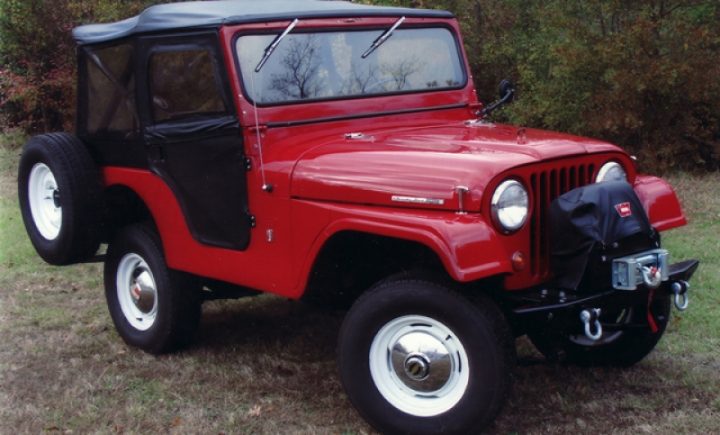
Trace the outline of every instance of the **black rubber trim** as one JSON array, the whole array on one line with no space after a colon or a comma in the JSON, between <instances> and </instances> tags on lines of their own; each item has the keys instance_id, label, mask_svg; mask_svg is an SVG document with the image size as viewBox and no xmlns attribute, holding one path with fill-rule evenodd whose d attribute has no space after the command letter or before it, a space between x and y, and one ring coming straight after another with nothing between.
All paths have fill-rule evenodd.
<instances>
[{"instance_id":1,"label":"black rubber trim","mask_svg":"<svg viewBox=\"0 0 720 435\"><path fill-rule=\"evenodd\" d=\"M348 115L317 118L312 118L301 120L288 121L267 123L267 128L290 127L318 123L369 118L373 117L419 113L440 110L449 110L469 107L468 103L460 103L458 104L445 105L408 109L404 109L391 111L369 112L352 115Z\"/></svg>"}]
</instances>

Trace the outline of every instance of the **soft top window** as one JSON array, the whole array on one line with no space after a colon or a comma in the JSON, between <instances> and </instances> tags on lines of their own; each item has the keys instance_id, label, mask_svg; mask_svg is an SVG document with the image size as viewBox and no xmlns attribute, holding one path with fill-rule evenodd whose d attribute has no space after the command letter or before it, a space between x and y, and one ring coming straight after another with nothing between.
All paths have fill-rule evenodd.
<instances>
[{"instance_id":1,"label":"soft top window","mask_svg":"<svg viewBox=\"0 0 720 435\"><path fill-rule=\"evenodd\" d=\"M447 28L423 28L396 29L389 39L364 59L360 57L386 29L379 30L290 33L285 37L260 71L256 73L255 69L265 50L277 34L243 35L237 39L236 48L245 90L249 98L259 104L273 104L306 100L332 99L395 93L414 92L455 88L463 86L466 80L456 40Z\"/></svg>"},{"instance_id":2,"label":"soft top window","mask_svg":"<svg viewBox=\"0 0 720 435\"><path fill-rule=\"evenodd\" d=\"M151 56L149 76L153 118L156 122L160 122L195 115L220 114L225 113L226 109L222 96L222 87L213 63L211 52L206 49L195 48L156 52Z\"/></svg>"},{"instance_id":3,"label":"soft top window","mask_svg":"<svg viewBox=\"0 0 720 435\"><path fill-rule=\"evenodd\" d=\"M89 134L121 134L126 136L137 133L139 126L138 118L135 109L135 81L133 63L133 47L128 43L97 49L86 49L84 54L86 69L85 91L86 99L83 103L86 107L85 131Z\"/></svg>"}]
</instances>

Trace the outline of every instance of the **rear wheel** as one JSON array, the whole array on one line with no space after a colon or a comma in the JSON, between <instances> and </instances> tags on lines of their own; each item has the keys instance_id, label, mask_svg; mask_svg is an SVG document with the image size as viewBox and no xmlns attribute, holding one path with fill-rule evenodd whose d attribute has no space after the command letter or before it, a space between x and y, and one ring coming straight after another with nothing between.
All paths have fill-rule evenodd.
<instances>
[{"instance_id":1,"label":"rear wheel","mask_svg":"<svg viewBox=\"0 0 720 435\"><path fill-rule=\"evenodd\" d=\"M21 211L25 227L33 245L40 256L49 264L62 265L82 261L92 256L98 249L101 237L99 212L102 187L99 173L85 145L76 137L63 133L53 133L34 136L24 147L18 173L18 192Z\"/></svg>"},{"instance_id":2,"label":"rear wheel","mask_svg":"<svg viewBox=\"0 0 720 435\"><path fill-rule=\"evenodd\" d=\"M583 365L616 366L631 366L645 358L656 346L663 334L669 321L671 308L670 297L654 298L651 308L654 320L657 326L657 331L653 332L649 326L645 327L640 326L647 323L648 306L640 305L606 313L601 316L601 322L610 323L621 325L626 324L629 328L622 330L605 330L602 335L597 341L593 341L582 335L563 334L549 331L528 333L529 337L538 350L550 360L568 362Z\"/></svg>"},{"instance_id":3,"label":"rear wheel","mask_svg":"<svg viewBox=\"0 0 720 435\"><path fill-rule=\"evenodd\" d=\"M503 315L490 299L482 298L477 306L443 285L423 280L401 279L381 283L359 298L348 313L340 332L338 361L342 382L352 403L365 418L381 432L430 434L439 433L471 433L479 430L493 420L503 404L510 385L510 372L514 355L513 341Z\"/></svg>"},{"instance_id":4,"label":"rear wheel","mask_svg":"<svg viewBox=\"0 0 720 435\"><path fill-rule=\"evenodd\" d=\"M166 265L159 240L153 230L144 225L136 225L122 230L110 245L105 266L105 288L108 307L117 330L126 343L154 354L171 351L188 343L198 326L201 312L200 286L197 280L184 274L168 269Z\"/></svg>"}]
</instances>

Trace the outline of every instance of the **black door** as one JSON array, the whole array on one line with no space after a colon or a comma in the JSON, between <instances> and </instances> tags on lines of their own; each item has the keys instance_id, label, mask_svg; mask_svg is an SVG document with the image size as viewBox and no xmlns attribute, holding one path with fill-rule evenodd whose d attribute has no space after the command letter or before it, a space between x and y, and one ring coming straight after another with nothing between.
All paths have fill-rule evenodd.
<instances>
[{"instance_id":1,"label":"black door","mask_svg":"<svg viewBox=\"0 0 720 435\"><path fill-rule=\"evenodd\" d=\"M246 171L241 132L230 96L230 88L218 49L217 35L212 32L183 37L161 36L143 38L140 45L142 56L138 75L146 79L139 97L144 126L143 139L148 152L150 168L170 186L180 204L193 237L205 244L240 250L245 249L249 242L251 222L247 201Z\"/></svg>"}]
</instances>

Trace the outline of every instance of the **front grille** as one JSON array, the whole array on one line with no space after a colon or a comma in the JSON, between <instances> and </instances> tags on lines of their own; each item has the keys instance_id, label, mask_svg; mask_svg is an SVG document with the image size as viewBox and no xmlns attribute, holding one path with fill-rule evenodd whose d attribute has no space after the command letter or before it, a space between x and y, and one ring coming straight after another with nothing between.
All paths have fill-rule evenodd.
<instances>
[{"instance_id":1,"label":"front grille","mask_svg":"<svg viewBox=\"0 0 720 435\"><path fill-rule=\"evenodd\" d=\"M550 263L549 225L547 214L550 203L559 196L575 188L583 186L592 182L595 176L595 164L591 163L559 165L552 168L532 172L529 176L529 184L533 201L533 210L530 225L530 271L533 278L544 279L549 273Z\"/></svg>"}]
</instances>

